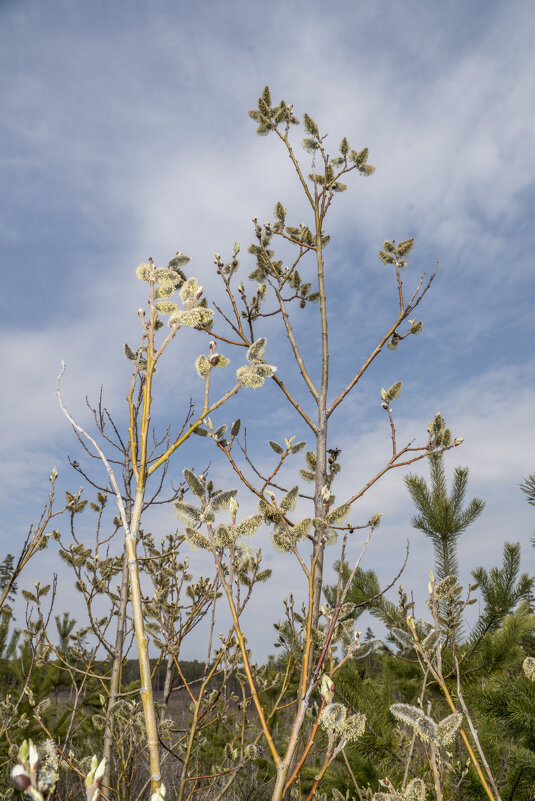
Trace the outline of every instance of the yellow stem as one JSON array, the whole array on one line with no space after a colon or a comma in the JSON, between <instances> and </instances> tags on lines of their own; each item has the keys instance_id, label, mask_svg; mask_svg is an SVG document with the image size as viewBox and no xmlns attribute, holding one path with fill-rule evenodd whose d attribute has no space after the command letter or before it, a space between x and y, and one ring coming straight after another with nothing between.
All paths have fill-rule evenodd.
<instances>
[{"instance_id":1,"label":"yellow stem","mask_svg":"<svg viewBox=\"0 0 535 801\"><path fill-rule=\"evenodd\" d=\"M266 740L274 762L278 770L281 763L281 759L275 745L267 723L263 707L260 701L250 666L244 637L242 633L236 608L232 594L232 589L229 585L219 562L217 552L212 551L222 585L225 591L230 611L232 616L234 628L242 656L244 668L251 692L251 696Z\"/></svg>"},{"instance_id":2,"label":"yellow stem","mask_svg":"<svg viewBox=\"0 0 535 801\"><path fill-rule=\"evenodd\" d=\"M463 727L461 725L459 732L468 752L482 786L490 801L497 801L484 775L474 751L470 743L467 735ZM447 687L444 681L439 681L442 690L453 713L458 713Z\"/></svg>"},{"instance_id":3,"label":"yellow stem","mask_svg":"<svg viewBox=\"0 0 535 801\"><path fill-rule=\"evenodd\" d=\"M166 461L175 450L183 444L204 421L206 416L218 408L230 398L238 392L240 385L236 384L234 388L228 391L224 396L207 408L205 407L202 413L188 429L154 462L150 466L147 470L147 476L149 476L162 464Z\"/></svg>"}]
</instances>

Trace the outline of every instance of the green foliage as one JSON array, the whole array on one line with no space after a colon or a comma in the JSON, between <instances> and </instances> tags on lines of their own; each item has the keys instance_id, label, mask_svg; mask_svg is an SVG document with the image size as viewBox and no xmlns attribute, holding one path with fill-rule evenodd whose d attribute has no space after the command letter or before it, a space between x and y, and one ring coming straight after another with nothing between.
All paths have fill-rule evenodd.
<instances>
[{"instance_id":1,"label":"green foliage","mask_svg":"<svg viewBox=\"0 0 535 801\"><path fill-rule=\"evenodd\" d=\"M535 505L535 472L534 474L529 475L520 486L522 490L526 496L527 500L531 505Z\"/></svg>"},{"instance_id":2,"label":"green foliage","mask_svg":"<svg viewBox=\"0 0 535 801\"><path fill-rule=\"evenodd\" d=\"M406 477L405 482L410 494L419 514L412 519L412 525L426 535L433 543L435 555L435 569L439 579L458 574L458 564L456 556L457 539L481 514L485 505L481 499L473 498L465 509L463 507L468 481L468 468L455 468L451 491L448 495L443 455L431 455L429 459L431 486L427 485L424 478L413 474ZM437 431L442 430L436 425Z\"/></svg>"},{"instance_id":3,"label":"green foliage","mask_svg":"<svg viewBox=\"0 0 535 801\"><path fill-rule=\"evenodd\" d=\"M354 616L355 620L365 611L371 612L387 625L392 625L399 620L399 614L396 606L382 595L377 576L373 570L364 570L359 566L355 572L347 596L347 601L355 605ZM349 579L351 571L348 564L344 563L341 567L342 575L342 585L344 588ZM331 587L325 586L325 596L332 606L335 602L335 590ZM338 572L341 565L335 561L334 569Z\"/></svg>"},{"instance_id":4,"label":"green foliage","mask_svg":"<svg viewBox=\"0 0 535 801\"><path fill-rule=\"evenodd\" d=\"M14 602L17 592L17 582L11 582L15 567L14 558L12 554L8 553L0 564L0 596L9 586L9 591L6 600L10 602Z\"/></svg>"},{"instance_id":5,"label":"green foliage","mask_svg":"<svg viewBox=\"0 0 535 801\"><path fill-rule=\"evenodd\" d=\"M419 619L408 627L406 620L413 607L400 587L400 602L398 608L379 595L380 587L374 571L356 570L347 599L355 604L355 619L366 609L389 627L388 641L396 643L398 658L389 650L364 656L360 664L344 665L336 680L338 699L367 715L366 733L348 754L352 771L358 784L378 789L373 798L382 797L380 788L385 776L391 776L388 796L404 799L409 785L402 789L404 764L398 756L412 750L411 770L425 771L425 755L416 744L411 745L411 729L422 741L444 750L443 765L449 764L443 776L445 798L449 787L461 787L466 799L481 799L481 784L471 764L467 769L459 754L460 742L458 731L464 716L450 709L437 685L427 684L423 703L420 667L416 658L415 632L421 647L433 664L438 648L452 698L456 698L455 657L459 665L464 698L503 799L514 793L526 801L533 775L532 755L535 744L534 684L522 670L535 652L535 617L529 612L533 578L520 573L520 545L505 543L502 568L476 569L471 573L477 581L469 590L482 592L483 608L468 637L461 637L462 626L455 624L456 638L452 641L450 627L464 610L466 603L459 599L462 591L450 569L457 557L451 546L483 509L483 502L476 499L465 507L468 470L456 469L452 487L448 492L442 457L430 457L431 487L422 479L410 475L406 483L420 513L412 523L435 542L435 570L442 578L429 584L436 599L436 616L442 631ZM386 721L390 710L410 727L405 730ZM342 564L342 586L349 579L349 567ZM331 604L336 600L335 587L325 590ZM443 430L439 420L435 430Z\"/></svg>"},{"instance_id":6,"label":"green foliage","mask_svg":"<svg viewBox=\"0 0 535 801\"><path fill-rule=\"evenodd\" d=\"M75 639L72 633L76 625L76 620L70 617L70 612L64 612L62 618L58 615L55 616L55 621L59 639L58 650L61 655L68 655L71 640Z\"/></svg>"},{"instance_id":7,"label":"green foliage","mask_svg":"<svg viewBox=\"0 0 535 801\"><path fill-rule=\"evenodd\" d=\"M520 486L521 489L525 495L527 500L530 505L535 505L535 473L533 473L528 476ZM535 535L533 535L531 539L531 543L535 548Z\"/></svg>"}]
</instances>

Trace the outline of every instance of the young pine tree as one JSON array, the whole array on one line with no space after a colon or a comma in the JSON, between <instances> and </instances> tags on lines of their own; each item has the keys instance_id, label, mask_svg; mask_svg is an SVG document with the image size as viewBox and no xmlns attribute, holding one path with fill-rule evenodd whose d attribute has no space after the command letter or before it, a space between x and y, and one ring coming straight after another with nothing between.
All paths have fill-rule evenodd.
<instances>
[{"instance_id":1,"label":"young pine tree","mask_svg":"<svg viewBox=\"0 0 535 801\"><path fill-rule=\"evenodd\" d=\"M406 477L405 482L411 497L419 513L412 520L412 526L423 532L432 542L434 547L436 576L440 581L450 575L458 575L459 569L457 558L457 539L481 514L485 506L485 502L478 498L472 499L467 506L463 507L468 481L468 468L459 467L455 468L451 491L448 492L443 456L439 454L429 456L431 483L429 487L424 478L412 474Z\"/></svg>"}]
</instances>

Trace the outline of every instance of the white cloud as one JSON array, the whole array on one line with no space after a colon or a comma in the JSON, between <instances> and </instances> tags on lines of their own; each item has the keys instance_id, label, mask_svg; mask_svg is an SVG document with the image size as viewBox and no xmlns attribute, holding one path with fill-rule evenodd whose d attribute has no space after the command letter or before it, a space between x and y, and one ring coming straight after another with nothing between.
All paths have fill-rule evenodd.
<instances>
[{"instance_id":1,"label":"white cloud","mask_svg":"<svg viewBox=\"0 0 535 801\"><path fill-rule=\"evenodd\" d=\"M279 197L287 204L293 221L301 221L305 211L291 166L275 139L257 139L247 113L265 82L295 104L297 114L312 112L333 150L344 133L355 147L367 146L378 173L341 196L330 230L343 240L328 253L334 274L353 280L346 342L353 352L369 335L361 321L366 312L378 326L386 291L378 283L375 251L384 237L418 235L419 254L438 253L445 266L430 296L413 392L423 385L427 373L443 383L411 403L411 416L400 417L403 430L422 433L438 406L465 443L448 461L470 465L472 493L487 499L487 510L467 540L467 563L498 562L503 539L525 539L531 532L530 513L515 485L534 468L526 441L529 428L533 363L523 364L532 330L530 261L514 258L529 246L531 212L525 200L533 185L533 54L530 10L518 3L491 12L480 26L477 13L458 8L463 35L417 4L402 9L390 2L383 11L343 4L341 18L327 21L324 6L311 4L279 29L281 2L259 29L257 8L234 2L229 8L179 14L162 4L141 37L140 22L73 17L50 19L23 62L13 57L3 123L9 148L2 163L10 176L11 196L5 224L6 245L17 248L26 270L24 292L40 311L3 329L4 410L1 434L8 460L4 460L3 501L14 502L18 521L26 508L29 483L38 505L46 493L48 471L73 440L53 397L60 358L69 363L63 389L68 406L84 421L83 398L104 383L106 403L121 415L128 376L120 350L123 341L137 338L136 308L143 302L142 287L133 280L133 267L151 254L160 264L180 248L193 257L191 269L214 295L212 252L228 253L235 239L249 243L253 213L266 220ZM381 509L386 517L369 550L369 566L379 565L386 581L402 557L412 512L398 472L373 489L358 507L359 518ZM388 448L384 424L375 425L367 402L359 409L360 395L345 405L347 418L371 429L339 425L346 487L365 482ZM199 388L190 363L201 347L189 336L172 353L159 379L173 419L189 392ZM92 237L99 247L75 264L57 263L45 249L25 251L32 219L53 221L52 240L62 243L72 237ZM269 425L293 434L293 416L255 394L255 412ZM43 267L55 302L73 306L73 320L55 318L36 295ZM432 554L419 540L403 582L418 584ZM19 14L7 56L40 19L36 7ZM277 617L269 585L261 591L267 620ZM293 570L277 560L282 569L279 596L292 587ZM286 360L273 337L274 360L286 371ZM300 341L313 341L304 326L297 325ZM396 43L384 35L386 15ZM71 231L70 210L80 215Z\"/></svg>"}]
</instances>

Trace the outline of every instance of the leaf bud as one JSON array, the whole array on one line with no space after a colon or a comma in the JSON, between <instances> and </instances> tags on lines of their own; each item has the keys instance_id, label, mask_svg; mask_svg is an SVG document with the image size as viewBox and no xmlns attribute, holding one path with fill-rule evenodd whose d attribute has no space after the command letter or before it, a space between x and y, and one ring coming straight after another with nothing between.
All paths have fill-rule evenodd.
<instances>
[{"instance_id":1,"label":"leaf bud","mask_svg":"<svg viewBox=\"0 0 535 801\"><path fill-rule=\"evenodd\" d=\"M238 502L236 501L234 497L232 497L229 502L229 509L231 513L231 514L235 514L238 510L239 506Z\"/></svg>"},{"instance_id":2,"label":"leaf bud","mask_svg":"<svg viewBox=\"0 0 535 801\"><path fill-rule=\"evenodd\" d=\"M17 764L11 771L11 778L14 785L16 789L22 792L26 791L31 785L31 780L28 774L25 769L21 764Z\"/></svg>"},{"instance_id":3,"label":"leaf bud","mask_svg":"<svg viewBox=\"0 0 535 801\"><path fill-rule=\"evenodd\" d=\"M390 781L386 778L384 779L380 779L379 782L380 784L388 789L390 789L394 790L394 788Z\"/></svg>"},{"instance_id":4,"label":"leaf bud","mask_svg":"<svg viewBox=\"0 0 535 801\"><path fill-rule=\"evenodd\" d=\"M102 781L104 776L106 764L106 760L107 759L103 758L98 765L94 775L94 782L99 785Z\"/></svg>"},{"instance_id":5,"label":"leaf bud","mask_svg":"<svg viewBox=\"0 0 535 801\"><path fill-rule=\"evenodd\" d=\"M334 694L334 684L331 678L327 674L323 674L321 681L320 694L324 700L328 703L330 703Z\"/></svg>"},{"instance_id":6,"label":"leaf bud","mask_svg":"<svg viewBox=\"0 0 535 801\"><path fill-rule=\"evenodd\" d=\"M368 525L374 528L378 527L380 524L380 520L384 513L376 513L370 517L368 521Z\"/></svg>"},{"instance_id":7,"label":"leaf bud","mask_svg":"<svg viewBox=\"0 0 535 801\"><path fill-rule=\"evenodd\" d=\"M330 619L332 616L331 611L329 605L326 603L320 607L320 611L323 616Z\"/></svg>"},{"instance_id":8,"label":"leaf bud","mask_svg":"<svg viewBox=\"0 0 535 801\"><path fill-rule=\"evenodd\" d=\"M93 755L89 772L86 776L85 780L85 784L88 791L95 790L97 784L101 783L103 776L106 762L104 758L99 764L96 756Z\"/></svg>"},{"instance_id":9,"label":"leaf bud","mask_svg":"<svg viewBox=\"0 0 535 801\"><path fill-rule=\"evenodd\" d=\"M32 741L33 740L29 740L28 764L31 772L35 773L39 766L39 755L37 750ZM38 590L39 588L39 583L40 582L36 581L35 585Z\"/></svg>"}]
</instances>

